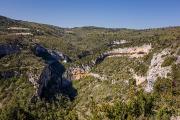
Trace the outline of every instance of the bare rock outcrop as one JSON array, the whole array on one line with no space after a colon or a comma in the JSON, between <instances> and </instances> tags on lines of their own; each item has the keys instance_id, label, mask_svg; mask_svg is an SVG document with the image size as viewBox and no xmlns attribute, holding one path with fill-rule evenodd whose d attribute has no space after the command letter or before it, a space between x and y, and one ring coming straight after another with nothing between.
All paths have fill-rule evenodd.
<instances>
[{"instance_id":1,"label":"bare rock outcrop","mask_svg":"<svg viewBox=\"0 0 180 120\"><path fill-rule=\"evenodd\" d=\"M16 53L20 51L20 46L19 46L16 44L0 44L0 58L4 57L4 56Z\"/></svg>"},{"instance_id":2,"label":"bare rock outcrop","mask_svg":"<svg viewBox=\"0 0 180 120\"><path fill-rule=\"evenodd\" d=\"M146 45L146 44L142 46L131 47L125 48L121 48L115 49L111 51L109 51L105 54L108 54L108 57L114 57L123 56L127 56L131 58L136 58L143 57L143 56L148 54L150 51L152 47L150 46L152 45Z\"/></svg>"},{"instance_id":3,"label":"bare rock outcrop","mask_svg":"<svg viewBox=\"0 0 180 120\"><path fill-rule=\"evenodd\" d=\"M10 27L6 29L11 30L20 30L29 31L30 29L29 28L19 27Z\"/></svg>"},{"instance_id":4,"label":"bare rock outcrop","mask_svg":"<svg viewBox=\"0 0 180 120\"><path fill-rule=\"evenodd\" d=\"M111 42L107 45L110 46L121 45L122 44L129 43L125 40L116 40Z\"/></svg>"},{"instance_id":5,"label":"bare rock outcrop","mask_svg":"<svg viewBox=\"0 0 180 120\"><path fill-rule=\"evenodd\" d=\"M65 90L64 89L68 88L68 89L72 87L71 82L63 77L63 75L65 71L65 67L59 62L57 58L52 55L47 49L42 46L38 44L36 44L33 49L33 51L36 56L40 57L44 60L46 65L45 66L40 75L39 77L38 75L38 81L37 79L34 75L34 77L30 77L29 81L32 82L35 87L36 89L37 87L36 96L37 96L41 98L50 99L55 99L56 94L60 93Z\"/></svg>"},{"instance_id":6,"label":"bare rock outcrop","mask_svg":"<svg viewBox=\"0 0 180 120\"><path fill-rule=\"evenodd\" d=\"M100 80L107 80L107 77L106 76L102 76L96 73L92 73L90 70L90 67L88 66L83 66L79 67L74 67L69 69L68 71L69 79L72 80L78 80L85 77L90 76L91 76Z\"/></svg>"},{"instance_id":7,"label":"bare rock outcrop","mask_svg":"<svg viewBox=\"0 0 180 120\"><path fill-rule=\"evenodd\" d=\"M61 61L67 63L65 62L70 62L73 60L69 59L71 58L61 52L53 50L47 49L42 46L38 44L37 43L34 47L33 52L34 50L35 55L40 56L38 57L43 57L43 59L47 61L47 62L51 60L52 61Z\"/></svg>"},{"instance_id":8,"label":"bare rock outcrop","mask_svg":"<svg viewBox=\"0 0 180 120\"><path fill-rule=\"evenodd\" d=\"M96 73L91 73L93 72L89 73L89 76L91 76L100 80L107 80L107 77L106 76L102 76Z\"/></svg>"},{"instance_id":9,"label":"bare rock outcrop","mask_svg":"<svg viewBox=\"0 0 180 120\"><path fill-rule=\"evenodd\" d=\"M125 48L121 48L115 49L114 50L103 53L99 55L96 59L92 61L92 66L99 64L107 57L116 57L127 56L131 58L136 58L143 57L143 56L148 54L152 48L150 43L150 45L146 45L146 44L142 46L137 47L139 46L133 47Z\"/></svg>"},{"instance_id":10,"label":"bare rock outcrop","mask_svg":"<svg viewBox=\"0 0 180 120\"><path fill-rule=\"evenodd\" d=\"M37 82L40 76L39 74L31 73L33 72L28 72L27 75L29 80L33 85L36 90L39 86L39 84Z\"/></svg>"},{"instance_id":11,"label":"bare rock outcrop","mask_svg":"<svg viewBox=\"0 0 180 120\"><path fill-rule=\"evenodd\" d=\"M172 72L171 71L171 66L163 67L161 66L164 61L165 57L165 56L170 55L170 50L171 49L167 48L165 49L161 52L160 53L156 53L154 54L150 64L149 69L147 73L147 82L148 82L146 87L145 90L145 91L150 92L153 90L153 85L157 78L159 77L163 78L167 78L168 76L167 77L168 73Z\"/></svg>"},{"instance_id":12,"label":"bare rock outcrop","mask_svg":"<svg viewBox=\"0 0 180 120\"><path fill-rule=\"evenodd\" d=\"M171 115L170 120L180 120L180 116L172 116Z\"/></svg>"},{"instance_id":13,"label":"bare rock outcrop","mask_svg":"<svg viewBox=\"0 0 180 120\"><path fill-rule=\"evenodd\" d=\"M60 60L61 61L65 63L69 62L73 62L72 61L69 56L66 55L61 52L53 50L48 50L48 51L51 55L52 57L58 61Z\"/></svg>"},{"instance_id":14,"label":"bare rock outcrop","mask_svg":"<svg viewBox=\"0 0 180 120\"><path fill-rule=\"evenodd\" d=\"M67 77L71 80L78 80L84 77L89 76L90 67L88 66L84 66L78 67L80 66L76 67L72 67L67 70L68 73L66 74L70 75Z\"/></svg>"}]
</instances>

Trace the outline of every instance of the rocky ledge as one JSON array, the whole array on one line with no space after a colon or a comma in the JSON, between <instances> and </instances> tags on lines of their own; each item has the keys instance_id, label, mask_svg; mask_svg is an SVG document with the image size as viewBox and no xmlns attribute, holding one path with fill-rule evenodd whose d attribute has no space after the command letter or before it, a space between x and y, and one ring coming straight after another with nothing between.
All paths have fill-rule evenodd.
<instances>
[{"instance_id":1,"label":"rocky ledge","mask_svg":"<svg viewBox=\"0 0 180 120\"><path fill-rule=\"evenodd\" d=\"M4 56L16 53L20 51L20 47L16 44L0 44L0 58L4 57Z\"/></svg>"}]
</instances>

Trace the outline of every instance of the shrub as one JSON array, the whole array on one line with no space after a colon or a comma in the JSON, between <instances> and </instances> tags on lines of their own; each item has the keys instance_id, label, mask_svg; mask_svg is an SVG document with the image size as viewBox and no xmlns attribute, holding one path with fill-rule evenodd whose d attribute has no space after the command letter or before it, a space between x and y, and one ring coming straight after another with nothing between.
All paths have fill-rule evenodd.
<instances>
[{"instance_id":1,"label":"shrub","mask_svg":"<svg viewBox=\"0 0 180 120\"><path fill-rule=\"evenodd\" d=\"M158 110L157 114L156 118L157 116L157 120L169 120L171 115L171 112L166 108L160 108L160 110Z\"/></svg>"},{"instance_id":2,"label":"shrub","mask_svg":"<svg viewBox=\"0 0 180 120\"><path fill-rule=\"evenodd\" d=\"M171 56L172 57L166 57L164 61L161 66L164 67L169 66L175 61L175 57Z\"/></svg>"},{"instance_id":3,"label":"shrub","mask_svg":"<svg viewBox=\"0 0 180 120\"><path fill-rule=\"evenodd\" d=\"M154 91L158 93L159 94L163 94L164 93L165 94L173 92L172 91L172 80L171 80L167 78L158 78L154 85Z\"/></svg>"}]
</instances>

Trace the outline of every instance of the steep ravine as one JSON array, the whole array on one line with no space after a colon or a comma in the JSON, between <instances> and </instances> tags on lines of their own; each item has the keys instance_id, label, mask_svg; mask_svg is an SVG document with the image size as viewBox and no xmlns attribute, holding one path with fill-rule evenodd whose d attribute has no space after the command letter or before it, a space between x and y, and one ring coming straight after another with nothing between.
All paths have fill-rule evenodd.
<instances>
[{"instance_id":1,"label":"steep ravine","mask_svg":"<svg viewBox=\"0 0 180 120\"><path fill-rule=\"evenodd\" d=\"M50 99L55 99L56 94L62 93L63 94L67 93L66 89L67 90L70 90L68 94L66 95L72 99L77 95L75 94L77 94L75 89L72 86L71 81L66 79L67 78L63 78L63 75L66 69L65 68L57 59L48 52L48 50L40 45L36 44L38 45L35 45L33 51L36 56L40 57L45 61L46 65L43 70L39 78L36 82L38 83L36 85L37 91L36 95L41 98Z\"/></svg>"},{"instance_id":2,"label":"steep ravine","mask_svg":"<svg viewBox=\"0 0 180 120\"><path fill-rule=\"evenodd\" d=\"M21 56L22 52L32 51L32 54L42 59L44 63L44 68L42 68L38 74L36 74L28 70L27 75L29 80L33 85L36 90L36 92L32 98L38 97L38 98L50 100L55 98L56 95L61 94L68 96L72 101L77 94L77 92L75 88L73 88L71 81L64 77L64 73L66 70L64 66L58 61L65 62L71 62L71 59L66 55L62 53L51 50L49 50L39 44L34 43L28 44L24 44L23 41L18 40L14 40L14 41L7 43L1 43L0 46L0 59L6 56L8 56L17 53ZM0 78L5 79L12 78L18 76L20 76L20 71L12 69L8 69L10 70L6 70L0 71ZM24 47L28 45L30 46L26 47ZM23 67L27 67L29 66L25 66Z\"/></svg>"}]
</instances>

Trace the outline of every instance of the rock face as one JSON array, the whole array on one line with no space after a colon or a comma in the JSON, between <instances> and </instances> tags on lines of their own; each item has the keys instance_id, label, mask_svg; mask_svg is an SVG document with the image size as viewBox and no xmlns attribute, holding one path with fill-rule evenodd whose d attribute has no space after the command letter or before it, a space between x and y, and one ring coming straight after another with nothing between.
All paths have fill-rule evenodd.
<instances>
[{"instance_id":1,"label":"rock face","mask_svg":"<svg viewBox=\"0 0 180 120\"><path fill-rule=\"evenodd\" d=\"M89 73L89 75L100 80L107 80L107 77L106 76L102 76L96 73Z\"/></svg>"},{"instance_id":2,"label":"rock face","mask_svg":"<svg viewBox=\"0 0 180 120\"><path fill-rule=\"evenodd\" d=\"M163 67L161 66L164 61L165 57L163 57L170 54L170 49L166 48L168 49L165 49L161 52L156 54L156 53L154 54L150 64L149 69L147 73L147 81L148 83L145 89L147 92L151 92L153 89L153 85L157 78L157 77L166 78L167 78L167 74L171 72L171 66Z\"/></svg>"},{"instance_id":3,"label":"rock face","mask_svg":"<svg viewBox=\"0 0 180 120\"><path fill-rule=\"evenodd\" d=\"M6 29L11 30L22 30L29 31L30 29L29 28L17 27L10 27Z\"/></svg>"},{"instance_id":4,"label":"rock face","mask_svg":"<svg viewBox=\"0 0 180 120\"><path fill-rule=\"evenodd\" d=\"M69 72L66 74L70 75L67 77L71 80L78 80L85 77L90 76L91 76L100 80L105 80L108 78L106 76L102 76L96 73L94 73L90 72L90 66L84 66L80 67L71 68L67 71L65 72Z\"/></svg>"},{"instance_id":5,"label":"rock face","mask_svg":"<svg viewBox=\"0 0 180 120\"><path fill-rule=\"evenodd\" d=\"M89 76L89 72L90 68L88 66L85 66L81 67L69 68L68 72L67 70L68 73L66 74L70 75L67 77L71 80L78 80L84 77Z\"/></svg>"},{"instance_id":6,"label":"rock face","mask_svg":"<svg viewBox=\"0 0 180 120\"><path fill-rule=\"evenodd\" d=\"M58 60L65 62L71 62L72 60L66 55L58 51L52 50L48 50L42 46L38 44L37 43L34 47L33 52L34 50L35 55L36 55L43 58L44 60L49 61L50 61L50 59L53 61L60 61Z\"/></svg>"},{"instance_id":7,"label":"rock face","mask_svg":"<svg viewBox=\"0 0 180 120\"><path fill-rule=\"evenodd\" d=\"M119 45L127 43L129 43L125 40L115 40L117 41L112 41L112 42L108 44L108 46L112 46Z\"/></svg>"},{"instance_id":8,"label":"rock face","mask_svg":"<svg viewBox=\"0 0 180 120\"><path fill-rule=\"evenodd\" d=\"M20 47L18 45L12 44L0 44L0 58L4 57L4 56L16 53L20 51Z\"/></svg>"},{"instance_id":9,"label":"rock face","mask_svg":"<svg viewBox=\"0 0 180 120\"><path fill-rule=\"evenodd\" d=\"M47 51L51 54L52 57L58 61L60 60L61 61L67 63L68 62L72 62L72 60L66 55L58 51L50 50Z\"/></svg>"},{"instance_id":10,"label":"rock face","mask_svg":"<svg viewBox=\"0 0 180 120\"><path fill-rule=\"evenodd\" d=\"M56 61L52 63L47 65L44 69L40 76L39 81L38 80L39 87L37 93L39 97L40 95L40 98L50 98L48 97L52 98L55 94L56 93L60 91L63 87L63 80L62 76L65 71L65 70L64 66L59 63L59 62Z\"/></svg>"},{"instance_id":11,"label":"rock face","mask_svg":"<svg viewBox=\"0 0 180 120\"><path fill-rule=\"evenodd\" d=\"M37 56L41 57L45 57L45 55L49 54L47 50L48 49L46 49L40 45L38 44L36 44L33 49L34 54Z\"/></svg>"},{"instance_id":12,"label":"rock face","mask_svg":"<svg viewBox=\"0 0 180 120\"><path fill-rule=\"evenodd\" d=\"M180 116L172 116L171 115L170 120L180 120Z\"/></svg>"},{"instance_id":13,"label":"rock face","mask_svg":"<svg viewBox=\"0 0 180 120\"><path fill-rule=\"evenodd\" d=\"M33 49L34 54L41 58L45 61L46 65L43 70L36 83L35 80L31 78L29 80L34 84L37 89L37 93L36 91L37 96L41 98L41 99L44 98L48 100L53 99L55 99L56 94L61 93L68 92L64 89L66 89L70 90L71 94L66 94L71 97L70 98L71 100L73 96L76 95L75 89L71 87L73 86L72 85L70 81L64 78L63 79L63 75L65 71L65 67L59 62L59 57L58 59L55 52L52 53L52 51L50 52L45 48L43 46L36 44Z\"/></svg>"},{"instance_id":14,"label":"rock face","mask_svg":"<svg viewBox=\"0 0 180 120\"><path fill-rule=\"evenodd\" d=\"M106 53L106 55L107 53L109 57L113 57L124 56L129 56L131 58L136 58L143 57L143 56L148 54L151 49L151 45L142 45L144 46L140 46L125 48L121 48L115 49Z\"/></svg>"},{"instance_id":15,"label":"rock face","mask_svg":"<svg viewBox=\"0 0 180 120\"><path fill-rule=\"evenodd\" d=\"M33 84L34 88L36 88L40 85L36 82L38 81L40 75L34 74L35 73L28 72L27 75L29 79L29 81Z\"/></svg>"},{"instance_id":16,"label":"rock face","mask_svg":"<svg viewBox=\"0 0 180 120\"><path fill-rule=\"evenodd\" d=\"M122 48L114 49L114 50L103 53L99 56L93 61L92 60L92 65L96 65L100 63L107 57L116 57L127 56L131 58L136 58L143 57L143 56L148 54L151 49L151 45L144 45L142 46L141 46L137 47L139 46L127 48Z\"/></svg>"}]
</instances>

